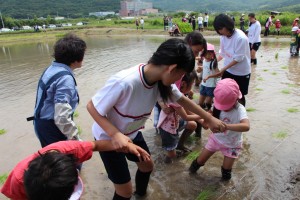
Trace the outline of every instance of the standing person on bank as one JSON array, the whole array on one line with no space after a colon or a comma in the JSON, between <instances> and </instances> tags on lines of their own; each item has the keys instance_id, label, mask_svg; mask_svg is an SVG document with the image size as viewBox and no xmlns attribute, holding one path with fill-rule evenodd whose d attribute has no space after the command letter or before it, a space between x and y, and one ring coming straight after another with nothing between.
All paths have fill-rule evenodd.
<instances>
[{"instance_id":1,"label":"standing person on bank","mask_svg":"<svg viewBox=\"0 0 300 200\"><path fill-rule=\"evenodd\" d=\"M250 26L248 30L248 35L249 43L251 54L251 64L252 62L255 66L257 63L256 52L257 52L261 44L261 25L259 21L257 19L256 21L255 14L253 13L249 13L248 16L248 18L250 22Z\"/></svg>"},{"instance_id":2,"label":"standing person on bank","mask_svg":"<svg viewBox=\"0 0 300 200\"><path fill-rule=\"evenodd\" d=\"M73 120L73 114L79 102L79 98L76 81L74 77L73 69L81 68L86 48L86 44L83 40L72 34L69 34L56 42L53 55L55 59L49 67L44 72L39 80L36 98L36 103L34 112L34 116L27 119L29 121L34 119L34 129L42 147L44 147L55 142L67 140L79 140L78 130L74 121Z\"/></svg>"},{"instance_id":3,"label":"standing person on bank","mask_svg":"<svg viewBox=\"0 0 300 200\"><path fill-rule=\"evenodd\" d=\"M243 95L239 102L245 106L246 102L245 95L248 95L248 90L251 72L250 57L249 41L245 33L240 30L235 28L233 20L228 16L224 14L219 14L215 19L213 23L214 28L219 35L221 35L220 42L220 54L218 58L218 62L224 58L224 67L220 71L220 76L222 76L222 79L229 78L234 79L238 84L242 94Z\"/></svg>"},{"instance_id":4,"label":"standing person on bank","mask_svg":"<svg viewBox=\"0 0 300 200\"><path fill-rule=\"evenodd\" d=\"M203 18L201 14L198 16L198 29L201 33L201 30L203 33Z\"/></svg>"},{"instance_id":5,"label":"standing person on bank","mask_svg":"<svg viewBox=\"0 0 300 200\"><path fill-rule=\"evenodd\" d=\"M208 13L205 13L204 20L204 28L207 28L208 26L209 17Z\"/></svg>"},{"instance_id":6,"label":"standing person on bank","mask_svg":"<svg viewBox=\"0 0 300 200\"><path fill-rule=\"evenodd\" d=\"M265 29L264 36L268 36L270 32L270 26L274 25L273 24L272 19L275 17L272 15L266 20Z\"/></svg>"},{"instance_id":7,"label":"standing person on bank","mask_svg":"<svg viewBox=\"0 0 300 200\"><path fill-rule=\"evenodd\" d=\"M131 68L122 71L114 75L108 80L103 88L99 90L88 104L87 109L95 121L92 130L94 136L96 140L111 140L116 149L125 149L129 141L141 147L149 153L149 149L140 131L144 126L146 121L150 116L152 110L156 102L162 100L166 102L176 102L187 110L189 110L201 117L214 132L220 130L225 131L225 125L219 120L215 119L189 99L183 95L173 83L180 79L185 73L190 72L194 70L195 60L192 50L183 40L175 38L166 41L161 44L146 64L140 64ZM103 162L110 180L114 183L115 192L113 200L127 200L131 198L133 190L128 166L126 158L136 163L138 167L135 178L136 186L135 195L145 197L150 177L154 164L152 160L148 161L140 161L137 157L119 152L109 151L100 153Z\"/></svg>"},{"instance_id":8,"label":"standing person on bank","mask_svg":"<svg viewBox=\"0 0 300 200\"><path fill-rule=\"evenodd\" d=\"M240 18L240 31L241 29L244 33L245 31L245 27L244 29L245 23L245 17L244 19L245 14L242 14Z\"/></svg>"}]
</instances>

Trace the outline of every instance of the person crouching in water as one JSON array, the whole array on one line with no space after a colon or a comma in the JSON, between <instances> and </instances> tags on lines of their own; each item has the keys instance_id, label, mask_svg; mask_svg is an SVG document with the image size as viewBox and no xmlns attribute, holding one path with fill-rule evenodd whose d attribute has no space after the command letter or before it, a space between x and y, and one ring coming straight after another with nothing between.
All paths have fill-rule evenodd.
<instances>
[{"instance_id":1,"label":"person crouching in water","mask_svg":"<svg viewBox=\"0 0 300 200\"><path fill-rule=\"evenodd\" d=\"M299 28L296 26L292 28L291 42L290 45L290 52L291 56L295 56L299 55L299 43L300 37Z\"/></svg>"},{"instance_id":2,"label":"person crouching in water","mask_svg":"<svg viewBox=\"0 0 300 200\"><path fill-rule=\"evenodd\" d=\"M220 81L214 91L214 99L213 116L221 120L226 124L227 130L223 132L215 133L210 134L208 141L205 147L198 158L193 161L189 169L190 173L196 173L197 170L206 163L209 158L217 151L221 151L224 156L223 164L221 168L222 176L222 180L231 180L231 175L232 167L236 158L238 158L242 148L243 139L242 132L249 131L250 125L245 107L238 102L238 101L242 96L237 83L232 79L227 78Z\"/></svg>"},{"instance_id":3,"label":"person crouching in water","mask_svg":"<svg viewBox=\"0 0 300 200\"><path fill-rule=\"evenodd\" d=\"M171 163L173 159L177 156L176 149L181 151L183 153L191 151L183 145L187 139L195 130L197 126L196 121L201 122L199 116L192 113L187 113L183 107L176 103L169 103L165 104L164 102L158 102L163 106L167 105L170 109L171 107L173 111L169 113L161 112L159 118L158 126L160 135L162 140L162 147L168 152L165 159L165 163ZM180 92L184 94L188 94L191 90L197 75L195 71L186 74L178 84ZM179 132L183 130L184 130L179 138Z\"/></svg>"}]
</instances>

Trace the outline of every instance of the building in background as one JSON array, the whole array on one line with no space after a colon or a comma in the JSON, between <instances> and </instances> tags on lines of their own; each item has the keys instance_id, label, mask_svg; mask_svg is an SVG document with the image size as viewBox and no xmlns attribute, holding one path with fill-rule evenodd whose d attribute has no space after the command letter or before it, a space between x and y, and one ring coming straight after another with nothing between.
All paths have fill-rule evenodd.
<instances>
[{"instance_id":1,"label":"building in background","mask_svg":"<svg viewBox=\"0 0 300 200\"><path fill-rule=\"evenodd\" d=\"M120 16L135 16L148 14L153 13L158 13L158 9L153 9L153 5L152 2L145 2L138 0L124 0L120 2L121 6L121 8L119 12Z\"/></svg>"},{"instance_id":2,"label":"building in background","mask_svg":"<svg viewBox=\"0 0 300 200\"><path fill-rule=\"evenodd\" d=\"M89 16L94 16L101 17L109 15L115 15L116 13L111 11L109 12L93 12L89 13Z\"/></svg>"}]
</instances>

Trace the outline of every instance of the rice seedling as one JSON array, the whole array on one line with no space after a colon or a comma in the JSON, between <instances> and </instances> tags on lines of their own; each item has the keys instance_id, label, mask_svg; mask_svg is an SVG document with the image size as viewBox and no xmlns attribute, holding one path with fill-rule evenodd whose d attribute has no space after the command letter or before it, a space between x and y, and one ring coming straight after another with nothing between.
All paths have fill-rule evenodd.
<instances>
[{"instance_id":1,"label":"rice seedling","mask_svg":"<svg viewBox=\"0 0 300 200\"><path fill-rule=\"evenodd\" d=\"M199 155L199 151L194 151L190 153L186 156L185 160L186 159L188 161L192 161L196 159Z\"/></svg>"},{"instance_id":2,"label":"rice seedling","mask_svg":"<svg viewBox=\"0 0 300 200\"><path fill-rule=\"evenodd\" d=\"M267 69L262 70L265 72L266 72L269 70Z\"/></svg>"},{"instance_id":3,"label":"rice seedling","mask_svg":"<svg viewBox=\"0 0 300 200\"><path fill-rule=\"evenodd\" d=\"M280 132L273 133L272 136L273 138L282 139L286 138L288 135L289 134L285 131L278 131Z\"/></svg>"},{"instance_id":4,"label":"rice seedling","mask_svg":"<svg viewBox=\"0 0 300 200\"><path fill-rule=\"evenodd\" d=\"M258 81L262 81L265 80L261 77L257 78Z\"/></svg>"},{"instance_id":5,"label":"rice seedling","mask_svg":"<svg viewBox=\"0 0 300 200\"><path fill-rule=\"evenodd\" d=\"M298 86L295 84L288 84L288 87L292 87L293 88Z\"/></svg>"},{"instance_id":6,"label":"rice seedling","mask_svg":"<svg viewBox=\"0 0 300 200\"><path fill-rule=\"evenodd\" d=\"M207 200L213 198L215 194L216 188L210 187L205 188L197 197L196 200Z\"/></svg>"},{"instance_id":7,"label":"rice seedling","mask_svg":"<svg viewBox=\"0 0 300 200\"><path fill-rule=\"evenodd\" d=\"M4 129L0 129L0 135L2 135L6 133L7 131Z\"/></svg>"},{"instance_id":8,"label":"rice seedling","mask_svg":"<svg viewBox=\"0 0 300 200\"><path fill-rule=\"evenodd\" d=\"M2 174L0 176L0 183L1 185L7 180L8 176L8 174L6 173Z\"/></svg>"},{"instance_id":9,"label":"rice seedling","mask_svg":"<svg viewBox=\"0 0 300 200\"><path fill-rule=\"evenodd\" d=\"M286 110L290 113L295 113L299 112L299 109L297 108L289 108Z\"/></svg>"},{"instance_id":10,"label":"rice seedling","mask_svg":"<svg viewBox=\"0 0 300 200\"><path fill-rule=\"evenodd\" d=\"M256 91L263 91L263 89L261 88L255 88Z\"/></svg>"},{"instance_id":11,"label":"rice seedling","mask_svg":"<svg viewBox=\"0 0 300 200\"><path fill-rule=\"evenodd\" d=\"M278 59L279 53L278 55L278 51L275 55L275 59Z\"/></svg>"},{"instance_id":12,"label":"rice seedling","mask_svg":"<svg viewBox=\"0 0 300 200\"><path fill-rule=\"evenodd\" d=\"M281 69L288 69L288 66L282 66Z\"/></svg>"},{"instance_id":13,"label":"rice seedling","mask_svg":"<svg viewBox=\"0 0 300 200\"><path fill-rule=\"evenodd\" d=\"M273 72L270 74L274 75L277 75L277 72Z\"/></svg>"},{"instance_id":14,"label":"rice seedling","mask_svg":"<svg viewBox=\"0 0 300 200\"><path fill-rule=\"evenodd\" d=\"M77 118L79 115L78 111L75 111L73 115L74 118Z\"/></svg>"},{"instance_id":15,"label":"rice seedling","mask_svg":"<svg viewBox=\"0 0 300 200\"><path fill-rule=\"evenodd\" d=\"M77 127L78 131L78 135L81 135L82 133L82 128L78 125Z\"/></svg>"},{"instance_id":16,"label":"rice seedling","mask_svg":"<svg viewBox=\"0 0 300 200\"><path fill-rule=\"evenodd\" d=\"M249 107L251 108L246 108L247 113L248 112L252 112L256 111L256 109L254 108Z\"/></svg>"},{"instance_id":17,"label":"rice seedling","mask_svg":"<svg viewBox=\"0 0 300 200\"><path fill-rule=\"evenodd\" d=\"M286 89L280 91L282 92L280 93L285 94L290 94L290 90Z\"/></svg>"}]
</instances>

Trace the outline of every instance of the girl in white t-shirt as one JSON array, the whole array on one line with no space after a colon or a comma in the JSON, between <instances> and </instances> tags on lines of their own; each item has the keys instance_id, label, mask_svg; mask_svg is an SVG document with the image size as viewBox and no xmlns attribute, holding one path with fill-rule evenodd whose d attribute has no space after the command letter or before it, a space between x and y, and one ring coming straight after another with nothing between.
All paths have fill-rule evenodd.
<instances>
[{"instance_id":1,"label":"girl in white t-shirt","mask_svg":"<svg viewBox=\"0 0 300 200\"><path fill-rule=\"evenodd\" d=\"M197 67L197 71L199 74L202 70L202 81L200 89L199 105L203 108L209 110L210 110L212 104L212 100L214 96L213 94L218 78L216 77L220 75L216 74L219 72L217 59L216 56L214 49L214 45L210 44L207 44L207 50L204 56L202 66Z\"/></svg>"},{"instance_id":2,"label":"girl in white t-shirt","mask_svg":"<svg viewBox=\"0 0 300 200\"><path fill-rule=\"evenodd\" d=\"M221 168L222 176L222 180L230 180L232 167L242 148L243 139L242 132L249 131L250 126L245 107L237 102L242 96L238 84L232 79L227 78L218 82L217 86L214 92L215 97L214 102L213 115L223 121L226 125L226 131L211 134L205 147L198 158L193 161L189 169L191 173L196 173L197 170L206 163L209 158L217 151L221 151L224 156L223 164Z\"/></svg>"},{"instance_id":3,"label":"girl in white t-shirt","mask_svg":"<svg viewBox=\"0 0 300 200\"><path fill-rule=\"evenodd\" d=\"M103 88L99 90L88 104L87 109L95 121L92 128L93 135L96 140L111 140L117 151L100 152L100 154L110 180L114 183L115 193L113 199L130 199L132 195L133 191L130 175L126 158L136 163L138 168L135 178L136 186L135 194L139 196L145 196L150 176L154 164L152 159L145 161L139 156L128 154L127 143L131 142L150 152L140 130L144 127L146 121L150 116L155 103L161 99L166 102L169 101L178 103L178 104L203 118L213 132L225 131L225 124L219 120L211 116L206 112L181 93L173 83L181 78L186 72L190 72L194 69L195 59L191 48L182 40L177 38L173 38L163 42L149 60L147 64L141 64L136 66L119 72L114 75L108 80Z\"/></svg>"}]
</instances>

